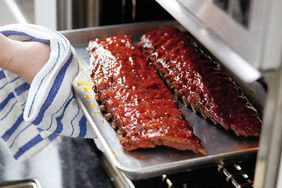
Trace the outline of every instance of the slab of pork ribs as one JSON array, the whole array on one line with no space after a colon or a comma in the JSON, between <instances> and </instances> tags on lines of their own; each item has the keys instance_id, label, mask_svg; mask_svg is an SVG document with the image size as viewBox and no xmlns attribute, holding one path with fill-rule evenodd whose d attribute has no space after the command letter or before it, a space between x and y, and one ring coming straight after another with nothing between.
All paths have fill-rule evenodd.
<instances>
[{"instance_id":1,"label":"slab of pork ribs","mask_svg":"<svg viewBox=\"0 0 282 188\"><path fill-rule=\"evenodd\" d=\"M262 123L255 108L250 103L239 88L231 78L221 69L220 65L210 58L199 51L194 45L192 40L186 37L184 33L173 27L164 27L147 33L142 36L141 41L138 45L140 46L151 62L151 64L158 72L168 85L186 105L190 105L194 111L200 112L204 118L210 118L214 123L218 123L228 130L230 129L234 131L236 135L245 137L252 136L259 136Z\"/></svg>"},{"instance_id":2,"label":"slab of pork ribs","mask_svg":"<svg viewBox=\"0 0 282 188\"><path fill-rule=\"evenodd\" d=\"M140 49L134 46L131 37L126 36L116 36L103 39L97 39L89 43L88 49L90 56L90 60L93 66L91 77L94 83L93 89L96 94L96 98L103 106L108 114L111 114L113 122L118 130L118 137L125 150L135 150L139 148L152 148L158 145L162 145L174 148L180 150L192 150L197 153L207 154L201 143L199 138L194 135L192 129L184 119L182 114L177 105L170 91L165 85L153 68L148 63L145 56L140 51Z\"/></svg>"}]
</instances>

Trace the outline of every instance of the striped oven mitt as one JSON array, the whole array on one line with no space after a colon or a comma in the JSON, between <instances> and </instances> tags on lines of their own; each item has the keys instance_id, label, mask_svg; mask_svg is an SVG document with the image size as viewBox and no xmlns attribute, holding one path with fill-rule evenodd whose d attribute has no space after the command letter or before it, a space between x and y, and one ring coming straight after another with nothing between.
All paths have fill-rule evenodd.
<instances>
[{"instance_id":1,"label":"striped oven mitt","mask_svg":"<svg viewBox=\"0 0 282 188\"><path fill-rule=\"evenodd\" d=\"M78 62L75 55L74 50L68 40L58 32L52 31L42 27L29 24L24 25L11 25L0 27L0 31L4 36L19 35L28 40L41 42L50 45L51 51L49 60L46 64L35 77L31 85L30 85L14 74L5 70L0 69L0 133L2 138L6 143L11 153L15 159L24 159L28 158L42 149L57 138L59 135L86 138L92 136L89 126L80 108L77 104L72 91L72 82L78 72Z\"/></svg>"}]
</instances>

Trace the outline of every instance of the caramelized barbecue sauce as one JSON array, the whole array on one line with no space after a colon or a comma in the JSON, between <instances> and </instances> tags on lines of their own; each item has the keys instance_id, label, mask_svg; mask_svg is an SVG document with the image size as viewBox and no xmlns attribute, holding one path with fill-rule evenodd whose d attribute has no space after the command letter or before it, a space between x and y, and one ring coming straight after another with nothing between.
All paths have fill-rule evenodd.
<instances>
[{"instance_id":1,"label":"caramelized barbecue sauce","mask_svg":"<svg viewBox=\"0 0 282 188\"><path fill-rule=\"evenodd\" d=\"M139 45L143 47L144 52L149 55L152 64L173 89L181 90L186 99L186 103L190 105L205 116L208 117L222 125L226 129L232 129L238 135L245 136L259 136L262 123L256 111L248 101L246 97L242 93L238 87L227 74L222 71L218 63L214 62L213 60L199 52L191 40L188 39L183 33L172 27L167 27L147 33L143 36Z\"/></svg>"},{"instance_id":2,"label":"caramelized barbecue sauce","mask_svg":"<svg viewBox=\"0 0 282 188\"><path fill-rule=\"evenodd\" d=\"M139 49L134 46L130 37L126 36L110 37L103 40L98 40L90 42L89 46L90 54L90 59L93 64L93 68L91 76L95 85L93 89L100 97L101 102L105 105L107 109L113 116L113 120L118 126L120 140L125 149L130 150L136 149L139 147L153 147L156 145L165 145L182 150L192 149L192 151L206 153L201 145L199 139L193 134L192 130L184 120L182 115L175 102L172 95L158 76L154 70L147 62L145 56L141 53Z\"/></svg>"}]
</instances>

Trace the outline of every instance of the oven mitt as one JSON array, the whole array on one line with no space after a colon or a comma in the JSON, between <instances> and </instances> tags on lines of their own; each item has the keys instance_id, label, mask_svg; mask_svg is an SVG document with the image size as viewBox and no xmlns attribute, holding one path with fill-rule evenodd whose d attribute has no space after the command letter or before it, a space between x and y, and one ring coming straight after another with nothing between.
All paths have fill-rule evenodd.
<instances>
[{"instance_id":1,"label":"oven mitt","mask_svg":"<svg viewBox=\"0 0 282 188\"><path fill-rule=\"evenodd\" d=\"M15 159L25 159L30 157L45 147L60 135L73 137L88 138L93 135L86 119L77 103L72 90L72 82L78 72L79 68L75 53L69 41L61 34L57 32L49 30L40 26L28 24L22 25L17 24L0 27L0 31L4 36L18 35L22 36L25 40L37 41L50 45L51 51L49 60L35 77L30 85L14 74L5 70L0 69L0 133L2 138L6 143L11 153Z\"/></svg>"}]
</instances>

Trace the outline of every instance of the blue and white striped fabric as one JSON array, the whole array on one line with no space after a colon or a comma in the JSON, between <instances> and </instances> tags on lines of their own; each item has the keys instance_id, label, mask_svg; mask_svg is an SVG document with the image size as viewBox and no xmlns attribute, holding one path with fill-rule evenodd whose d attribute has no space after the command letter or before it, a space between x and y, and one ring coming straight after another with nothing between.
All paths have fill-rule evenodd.
<instances>
[{"instance_id":1,"label":"blue and white striped fabric","mask_svg":"<svg viewBox=\"0 0 282 188\"><path fill-rule=\"evenodd\" d=\"M59 33L42 27L29 24L24 25L11 25L0 27L0 32L6 36L16 35L20 35L30 40L49 44L51 49L50 58L46 64L35 77L31 85L30 85L14 74L5 70L0 69L0 133L2 138L6 143L15 159L24 159L29 157L39 151L53 141L60 135L86 138L91 136L86 119L81 110L77 104L72 91L72 82L78 72L78 63L73 49L67 39Z\"/></svg>"}]
</instances>

